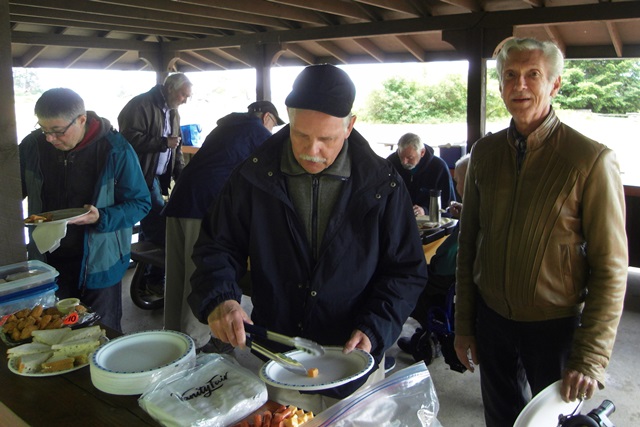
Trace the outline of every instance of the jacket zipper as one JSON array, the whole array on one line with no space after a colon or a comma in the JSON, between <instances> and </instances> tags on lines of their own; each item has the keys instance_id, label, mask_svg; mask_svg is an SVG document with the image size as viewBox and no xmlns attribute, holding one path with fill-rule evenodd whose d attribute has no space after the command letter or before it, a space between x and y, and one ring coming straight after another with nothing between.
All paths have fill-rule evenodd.
<instances>
[{"instance_id":1,"label":"jacket zipper","mask_svg":"<svg viewBox=\"0 0 640 427\"><path fill-rule=\"evenodd\" d=\"M319 182L319 178L316 176L312 176L312 218L311 231L312 243L311 241L313 258L316 261L318 257L318 246L317 248L318 236L317 228L318 222L318 204Z\"/></svg>"},{"instance_id":2,"label":"jacket zipper","mask_svg":"<svg viewBox=\"0 0 640 427\"><path fill-rule=\"evenodd\" d=\"M508 223L509 224L505 256L505 260L509 259L507 255L511 252L513 228L513 222L512 220L519 188L521 170L525 159L524 158L520 159L519 149L516 149L516 177L514 189L512 195L511 206ZM508 313L509 319L513 319L513 313L507 297L507 279L509 276L509 264L505 262L505 270L503 280L503 295L505 295L505 301L509 314Z\"/></svg>"}]
</instances>

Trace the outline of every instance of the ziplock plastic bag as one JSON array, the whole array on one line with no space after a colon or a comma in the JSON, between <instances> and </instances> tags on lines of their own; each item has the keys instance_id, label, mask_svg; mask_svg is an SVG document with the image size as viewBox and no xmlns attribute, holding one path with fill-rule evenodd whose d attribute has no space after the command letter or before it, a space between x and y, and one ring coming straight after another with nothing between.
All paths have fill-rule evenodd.
<instances>
[{"instance_id":1,"label":"ziplock plastic bag","mask_svg":"<svg viewBox=\"0 0 640 427\"><path fill-rule=\"evenodd\" d=\"M227 356L215 354L202 354L197 358L195 367L179 372L160 382L151 389L146 391L139 399L139 405L152 417L164 426L187 426L202 427L230 425L244 418L259 408L267 401L268 395L265 384L253 373Z\"/></svg>"},{"instance_id":2,"label":"ziplock plastic bag","mask_svg":"<svg viewBox=\"0 0 640 427\"><path fill-rule=\"evenodd\" d=\"M326 426L339 427L414 427L443 427L436 417L439 409L439 404L429 372L424 363L418 363L397 372L385 379L366 388L350 396L319 414L313 419L305 423L305 427L322 427Z\"/></svg>"}]
</instances>

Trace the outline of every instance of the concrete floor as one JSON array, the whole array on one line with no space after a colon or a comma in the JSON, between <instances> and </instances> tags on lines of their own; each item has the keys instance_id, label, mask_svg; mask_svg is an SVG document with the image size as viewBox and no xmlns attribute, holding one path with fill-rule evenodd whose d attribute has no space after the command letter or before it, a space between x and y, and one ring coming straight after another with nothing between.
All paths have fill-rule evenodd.
<instances>
[{"instance_id":1,"label":"concrete floor","mask_svg":"<svg viewBox=\"0 0 640 427\"><path fill-rule=\"evenodd\" d=\"M640 408L637 403L640 398L640 382L633 368L637 361L640 336L640 269L630 268L629 278L624 310L612 358L607 373L607 381L606 388L598 392L592 400L586 402L582 414L598 406L605 398L610 400L616 405L616 412L609 417L615 425L622 426L640 425ZM479 427L484 425L482 405L478 372L461 374L451 370L444 362L443 357L438 357L429 366L438 397L440 408L437 418L446 427ZM134 306L129 295L129 283L134 270L130 268L123 281L123 328L125 333L162 328L162 310L146 311ZM397 364L394 372L414 363L412 357L402 352L395 344L386 354L396 356ZM250 354L236 350L236 357L242 365L256 365L260 361ZM417 324L411 318L403 328L402 336L411 336ZM243 305L250 305L249 301L243 301Z\"/></svg>"}]
</instances>

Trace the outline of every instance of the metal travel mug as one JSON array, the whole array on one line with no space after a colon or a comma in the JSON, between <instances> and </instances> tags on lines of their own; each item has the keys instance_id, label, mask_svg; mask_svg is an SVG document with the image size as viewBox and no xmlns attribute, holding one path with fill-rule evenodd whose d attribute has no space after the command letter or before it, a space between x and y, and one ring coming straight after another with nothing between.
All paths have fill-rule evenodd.
<instances>
[{"instance_id":1,"label":"metal travel mug","mask_svg":"<svg viewBox=\"0 0 640 427\"><path fill-rule=\"evenodd\" d=\"M429 216L429 222L439 223L441 218L440 208L440 204L441 190L433 189L430 192Z\"/></svg>"}]
</instances>

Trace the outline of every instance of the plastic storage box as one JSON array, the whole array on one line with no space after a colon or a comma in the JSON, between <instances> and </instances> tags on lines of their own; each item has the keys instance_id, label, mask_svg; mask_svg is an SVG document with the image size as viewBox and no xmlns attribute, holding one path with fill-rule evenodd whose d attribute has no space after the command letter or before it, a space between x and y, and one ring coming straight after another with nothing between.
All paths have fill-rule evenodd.
<instances>
[{"instance_id":1,"label":"plastic storage box","mask_svg":"<svg viewBox=\"0 0 640 427\"><path fill-rule=\"evenodd\" d=\"M55 278L60 274L52 267L40 261L29 261L0 267L0 316L13 313L24 308L31 307L40 304L48 307L55 305L55 292L58 288L55 282Z\"/></svg>"},{"instance_id":2,"label":"plastic storage box","mask_svg":"<svg viewBox=\"0 0 640 427\"><path fill-rule=\"evenodd\" d=\"M181 126L182 139L183 145L188 146L200 146L201 144L200 142L201 136L200 134L202 130L200 124L190 124Z\"/></svg>"}]
</instances>

